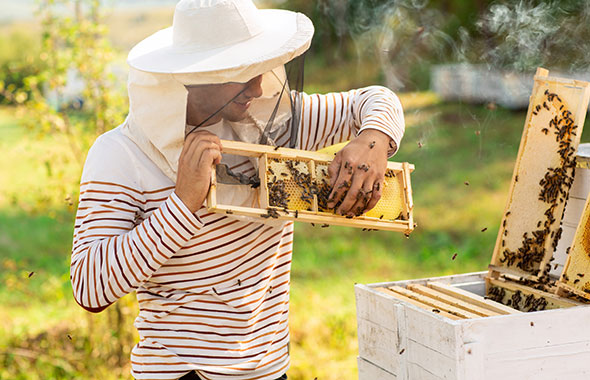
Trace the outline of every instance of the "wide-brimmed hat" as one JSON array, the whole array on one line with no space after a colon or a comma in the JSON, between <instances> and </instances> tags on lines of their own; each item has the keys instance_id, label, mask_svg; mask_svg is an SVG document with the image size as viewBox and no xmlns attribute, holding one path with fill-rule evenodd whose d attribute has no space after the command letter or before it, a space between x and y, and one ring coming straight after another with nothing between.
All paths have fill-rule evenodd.
<instances>
[{"instance_id":1,"label":"wide-brimmed hat","mask_svg":"<svg viewBox=\"0 0 590 380\"><path fill-rule=\"evenodd\" d=\"M222 82L229 78L246 80L261 73L274 69L300 55L309 48L314 30L311 20L303 14L284 10L270 9L257 9L251 0L181 0L175 8L173 26L159 31L140 42L130 52L128 58L129 65L138 70L155 73L187 74L192 73L208 73L209 81Z\"/></svg>"}]
</instances>

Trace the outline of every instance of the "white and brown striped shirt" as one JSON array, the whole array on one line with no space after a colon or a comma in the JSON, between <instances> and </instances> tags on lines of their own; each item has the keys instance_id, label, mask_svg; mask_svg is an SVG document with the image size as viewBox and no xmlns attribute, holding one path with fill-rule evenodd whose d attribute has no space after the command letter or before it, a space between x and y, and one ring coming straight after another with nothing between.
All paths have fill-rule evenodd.
<instances>
[{"instance_id":1,"label":"white and brown striped shirt","mask_svg":"<svg viewBox=\"0 0 590 380\"><path fill-rule=\"evenodd\" d=\"M265 224L254 219L246 220L208 212L204 206L193 215L174 193L174 183L132 142L117 128L99 137L89 152L82 177L71 259L71 278L75 299L85 309L97 313L129 292L136 291L140 312L135 323L141 338L131 353L132 373L136 379L177 379L190 370L196 370L202 379L274 379L285 373L289 365L288 342L289 287L294 223ZM389 135L398 147L404 131L404 121L400 102L390 90L377 86L347 92L322 95L303 95L300 141L301 149L312 150L350 139L364 128L377 129Z\"/></svg>"}]
</instances>

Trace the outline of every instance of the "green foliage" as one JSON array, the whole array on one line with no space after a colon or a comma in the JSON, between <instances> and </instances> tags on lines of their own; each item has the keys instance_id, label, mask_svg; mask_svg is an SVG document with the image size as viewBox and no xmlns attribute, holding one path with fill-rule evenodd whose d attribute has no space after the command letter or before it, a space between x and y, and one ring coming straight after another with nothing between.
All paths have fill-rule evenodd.
<instances>
[{"instance_id":1,"label":"green foliage","mask_svg":"<svg viewBox=\"0 0 590 380\"><path fill-rule=\"evenodd\" d=\"M27 126L41 134L62 135L66 137L73 156L81 164L90 143L100 134L121 123L127 108L123 83L112 73L112 63L115 57L107 36L108 31L103 22L101 11L101 2L96 0L44 0L39 3L38 15L41 27L41 51L39 56L44 68L37 74L23 78L24 88L16 89L13 94L13 99L25 109L28 116L26 120ZM74 77L84 85L81 93L82 105L77 104L66 92Z\"/></svg>"},{"instance_id":2,"label":"green foliage","mask_svg":"<svg viewBox=\"0 0 590 380\"><path fill-rule=\"evenodd\" d=\"M40 43L34 37L33 33L17 28L5 32L0 34L0 104L15 104L22 103L30 96L30 92L25 84L26 78L38 75L46 68L40 57Z\"/></svg>"}]
</instances>

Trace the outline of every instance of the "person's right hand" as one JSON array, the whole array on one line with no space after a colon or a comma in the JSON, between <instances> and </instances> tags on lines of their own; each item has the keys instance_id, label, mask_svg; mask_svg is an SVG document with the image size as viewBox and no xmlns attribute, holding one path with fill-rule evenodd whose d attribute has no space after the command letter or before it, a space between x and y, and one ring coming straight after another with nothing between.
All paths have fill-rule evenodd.
<instances>
[{"instance_id":1,"label":"person's right hand","mask_svg":"<svg viewBox=\"0 0 590 380\"><path fill-rule=\"evenodd\" d=\"M196 131L186 136L185 142L179 160L178 172L175 193L193 213L201 207L207 195L210 186L212 166L221 162L221 150L222 148L220 140L217 136L207 131Z\"/></svg>"}]
</instances>

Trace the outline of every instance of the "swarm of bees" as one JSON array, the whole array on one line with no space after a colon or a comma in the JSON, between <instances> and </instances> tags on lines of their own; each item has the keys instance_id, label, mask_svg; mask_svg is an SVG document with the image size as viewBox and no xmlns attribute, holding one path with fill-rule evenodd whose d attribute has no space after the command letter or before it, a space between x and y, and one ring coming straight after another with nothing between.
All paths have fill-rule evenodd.
<instances>
[{"instance_id":1,"label":"swarm of bees","mask_svg":"<svg viewBox=\"0 0 590 380\"><path fill-rule=\"evenodd\" d=\"M560 157L560 166L548 168L544 176L539 182L540 188L538 199L548 204L548 207L544 214L545 218L537 222L537 230L523 233L521 246L514 251L505 248L505 239L502 240L503 254L499 261L509 266L516 266L524 271L539 275L539 282L541 287L545 287L551 281L548 274L551 266L547 265L542 272L539 267L545 256L545 247L547 239L551 239L551 245L554 252L561 237L562 231L561 227L551 232L551 226L556 222L555 211L560 205L567 202L569 190L573 182L576 163L575 154L575 149L572 143L578 127L574 123L571 112L566 109L559 96L546 90L544 94L545 98L542 105L537 105L532 112L535 116L543 109L548 111L557 110L557 114L551 119L547 128L543 128L542 132L546 135L553 131L558 147L558 153ZM505 228L508 212L503 224ZM506 229L504 237L508 234Z\"/></svg>"}]
</instances>

